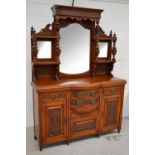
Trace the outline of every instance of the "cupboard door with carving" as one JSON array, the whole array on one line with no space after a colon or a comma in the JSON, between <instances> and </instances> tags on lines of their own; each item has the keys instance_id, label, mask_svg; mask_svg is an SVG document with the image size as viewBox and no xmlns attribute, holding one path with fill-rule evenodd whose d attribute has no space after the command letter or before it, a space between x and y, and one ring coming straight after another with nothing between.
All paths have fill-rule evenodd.
<instances>
[{"instance_id":1,"label":"cupboard door with carving","mask_svg":"<svg viewBox=\"0 0 155 155\"><path fill-rule=\"evenodd\" d=\"M43 113L44 117L43 124L43 129L44 133L43 140L44 143L49 143L62 141L66 139L67 122L66 115L66 104L59 102L60 103L56 103L46 104L44 107L44 111Z\"/></svg>"},{"instance_id":2,"label":"cupboard door with carving","mask_svg":"<svg viewBox=\"0 0 155 155\"><path fill-rule=\"evenodd\" d=\"M102 131L107 131L113 129L118 128L119 122L120 111L121 105L121 96L119 93L118 95L108 96L104 97L103 103L102 106Z\"/></svg>"}]
</instances>

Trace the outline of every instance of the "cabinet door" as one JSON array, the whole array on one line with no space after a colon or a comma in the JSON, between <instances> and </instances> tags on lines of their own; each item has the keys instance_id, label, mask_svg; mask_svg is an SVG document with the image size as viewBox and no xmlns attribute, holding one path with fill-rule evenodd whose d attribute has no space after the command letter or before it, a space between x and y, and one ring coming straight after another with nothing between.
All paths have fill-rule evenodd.
<instances>
[{"instance_id":1,"label":"cabinet door","mask_svg":"<svg viewBox=\"0 0 155 155\"><path fill-rule=\"evenodd\" d=\"M107 131L113 129L118 128L119 122L120 109L121 107L120 108L121 104L121 96L119 93L118 95L108 96L104 97L102 108L102 131Z\"/></svg>"},{"instance_id":2,"label":"cabinet door","mask_svg":"<svg viewBox=\"0 0 155 155\"><path fill-rule=\"evenodd\" d=\"M62 141L66 139L67 123L66 106L66 101L64 100L58 100L56 101L48 101L45 103L43 103L43 111L42 116L43 116L42 120L43 138L43 143L49 143Z\"/></svg>"}]
</instances>

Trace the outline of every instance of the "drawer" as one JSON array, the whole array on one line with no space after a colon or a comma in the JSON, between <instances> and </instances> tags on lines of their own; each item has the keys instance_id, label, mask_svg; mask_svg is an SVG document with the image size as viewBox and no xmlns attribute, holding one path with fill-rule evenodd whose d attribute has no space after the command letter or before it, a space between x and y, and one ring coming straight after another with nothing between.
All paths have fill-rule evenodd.
<instances>
[{"instance_id":1,"label":"drawer","mask_svg":"<svg viewBox=\"0 0 155 155\"><path fill-rule=\"evenodd\" d=\"M49 93L41 94L41 99L43 102L50 101L59 101L66 100L66 92L53 92Z\"/></svg>"},{"instance_id":2,"label":"drawer","mask_svg":"<svg viewBox=\"0 0 155 155\"><path fill-rule=\"evenodd\" d=\"M93 113L97 111L99 107L100 97L100 89L91 89L89 90L80 90L72 91L71 94L71 100L70 104L71 110L71 114L72 116L76 115L77 116L90 113Z\"/></svg>"},{"instance_id":3,"label":"drawer","mask_svg":"<svg viewBox=\"0 0 155 155\"><path fill-rule=\"evenodd\" d=\"M95 89L97 90L93 90L81 91L72 91L71 94L71 98L75 99L78 98L76 99L81 98L79 99L83 98L90 97L95 97L99 96L99 92L100 94L99 89Z\"/></svg>"},{"instance_id":4,"label":"drawer","mask_svg":"<svg viewBox=\"0 0 155 155\"><path fill-rule=\"evenodd\" d=\"M116 86L114 87L108 87L103 89L103 92L105 96L107 95L111 95L121 93L123 89L123 87L121 86Z\"/></svg>"}]
</instances>

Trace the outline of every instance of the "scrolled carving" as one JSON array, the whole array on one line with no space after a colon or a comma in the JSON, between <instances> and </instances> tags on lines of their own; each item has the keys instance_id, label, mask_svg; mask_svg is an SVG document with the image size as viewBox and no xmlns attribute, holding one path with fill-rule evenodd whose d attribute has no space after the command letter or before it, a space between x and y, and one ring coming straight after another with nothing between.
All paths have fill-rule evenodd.
<instances>
[{"instance_id":1,"label":"scrolled carving","mask_svg":"<svg viewBox=\"0 0 155 155\"><path fill-rule=\"evenodd\" d=\"M76 106L81 106L91 104L95 104L99 103L99 99L97 98L94 99L82 100L78 101L76 100L72 100L71 102L71 105Z\"/></svg>"},{"instance_id":2,"label":"scrolled carving","mask_svg":"<svg viewBox=\"0 0 155 155\"><path fill-rule=\"evenodd\" d=\"M57 16L57 23L53 24L56 25L58 25L59 28L63 28L68 26L69 25L73 23L77 23L84 27L84 28L88 29L92 29L94 22L86 18L78 17L71 17L65 16L67 17L60 17L58 18Z\"/></svg>"},{"instance_id":3,"label":"scrolled carving","mask_svg":"<svg viewBox=\"0 0 155 155\"><path fill-rule=\"evenodd\" d=\"M41 31L37 33L36 32L33 27L32 29L31 27L31 35L34 37L41 37L46 38L47 36L53 38L51 37L56 37L56 33L54 31L52 24L48 24L42 29L41 30Z\"/></svg>"},{"instance_id":4,"label":"scrolled carving","mask_svg":"<svg viewBox=\"0 0 155 155\"><path fill-rule=\"evenodd\" d=\"M49 122L50 120L49 127L48 136L50 136L59 135L61 131L61 116L62 118L61 113L61 109L60 108L56 108L54 109L50 109L49 112Z\"/></svg>"},{"instance_id":5,"label":"scrolled carving","mask_svg":"<svg viewBox=\"0 0 155 155\"><path fill-rule=\"evenodd\" d=\"M108 112L107 113L105 124L106 125L114 124L116 120L117 108L119 99L118 101L118 97L114 97L116 98L107 99L105 100L106 108Z\"/></svg>"},{"instance_id":6,"label":"scrolled carving","mask_svg":"<svg viewBox=\"0 0 155 155\"><path fill-rule=\"evenodd\" d=\"M105 35L105 33L99 25L97 23L96 28L96 30L97 34L101 35Z\"/></svg>"},{"instance_id":7,"label":"scrolled carving","mask_svg":"<svg viewBox=\"0 0 155 155\"><path fill-rule=\"evenodd\" d=\"M48 24L44 27L46 28L41 29L40 33L48 33L52 31L52 25L50 24Z\"/></svg>"},{"instance_id":8,"label":"scrolled carving","mask_svg":"<svg viewBox=\"0 0 155 155\"><path fill-rule=\"evenodd\" d=\"M120 87L114 87L110 88L105 88L104 91L104 95L111 95L116 93L120 93L122 90L122 88Z\"/></svg>"},{"instance_id":9,"label":"scrolled carving","mask_svg":"<svg viewBox=\"0 0 155 155\"><path fill-rule=\"evenodd\" d=\"M72 130L70 131L74 132L78 132L91 129L95 129L96 125L96 121L94 120L89 120L87 121L79 122L75 122L72 127Z\"/></svg>"},{"instance_id":10,"label":"scrolled carving","mask_svg":"<svg viewBox=\"0 0 155 155\"><path fill-rule=\"evenodd\" d=\"M91 90L93 91L83 92L76 92L71 94L72 97L76 97L80 98L90 96L95 96L99 95L99 90Z\"/></svg>"},{"instance_id":11,"label":"scrolled carving","mask_svg":"<svg viewBox=\"0 0 155 155\"><path fill-rule=\"evenodd\" d=\"M71 106L71 111L77 114L83 114L90 113L98 111L99 105L100 104L88 104L90 105L76 106Z\"/></svg>"},{"instance_id":12,"label":"scrolled carving","mask_svg":"<svg viewBox=\"0 0 155 155\"><path fill-rule=\"evenodd\" d=\"M103 74L108 74L113 70L114 62L108 62L110 63L105 63L97 64L97 69L96 70L98 74L102 73Z\"/></svg>"},{"instance_id":13,"label":"scrolled carving","mask_svg":"<svg viewBox=\"0 0 155 155\"><path fill-rule=\"evenodd\" d=\"M66 94L64 93L55 93L53 94L46 94L42 96L42 100L46 101L47 100L56 100L61 99L66 97Z\"/></svg>"}]
</instances>

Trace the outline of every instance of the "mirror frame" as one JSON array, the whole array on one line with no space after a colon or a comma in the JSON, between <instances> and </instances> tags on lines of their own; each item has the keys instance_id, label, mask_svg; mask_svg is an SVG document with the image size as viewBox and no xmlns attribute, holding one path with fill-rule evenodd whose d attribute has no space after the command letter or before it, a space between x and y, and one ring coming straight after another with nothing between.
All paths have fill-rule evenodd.
<instances>
[{"instance_id":1,"label":"mirror frame","mask_svg":"<svg viewBox=\"0 0 155 155\"><path fill-rule=\"evenodd\" d=\"M33 81L37 81L38 77L48 71L49 75L56 80L60 80L59 79L67 76L68 77L74 77L91 76L93 77L99 74L110 74L113 68L113 64L116 62L115 57L117 50L115 45L117 38L115 34L113 35L111 31L109 35L106 35L105 33L99 25L99 23L103 10L99 9L95 9L78 7L72 7L60 5L54 5L52 8L54 19L53 23L51 24L47 24L41 31L36 33L35 29L32 26L31 31L31 35L32 69L32 73ZM61 28L64 28L72 23L76 23L81 25L83 28L91 30L90 31L90 59L89 63L90 63L89 71L85 73L79 74L66 74L60 73L59 69L60 63L60 56L61 52L60 41L60 37L61 37L59 32ZM45 41L43 40L52 41L52 58L41 61L37 59L37 41ZM100 41L106 41L110 42L108 49L108 58L104 59L105 58L98 58L99 50L98 46L98 42L102 42Z\"/></svg>"},{"instance_id":2,"label":"mirror frame","mask_svg":"<svg viewBox=\"0 0 155 155\"><path fill-rule=\"evenodd\" d=\"M111 49L112 45L112 41L110 40L103 39L101 40L97 43L103 42L108 43L107 56L108 57L97 57L97 59L102 60L111 60L112 47ZM99 51L100 53L100 48ZM98 46L98 48L99 48L99 47ZM98 55L99 55L99 54L98 53Z\"/></svg>"},{"instance_id":3,"label":"mirror frame","mask_svg":"<svg viewBox=\"0 0 155 155\"><path fill-rule=\"evenodd\" d=\"M50 48L51 52L51 58L38 58L38 54L39 50L37 45L37 52L38 50L37 55L37 60L38 62L42 62L46 61L44 62L51 61L52 61L53 52L52 41L53 40L47 40L49 39L44 40L42 39L40 40L41 39L37 40L37 44L39 40L40 41L43 41L41 42L47 41L51 42L51 50Z\"/></svg>"},{"instance_id":4,"label":"mirror frame","mask_svg":"<svg viewBox=\"0 0 155 155\"><path fill-rule=\"evenodd\" d=\"M43 29L39 32L37 34L35 30L32 26L31 31L31 43L32 59L31 57L33 65L51 64L53 64L54 62L58 64L60 63L55 61L56 60L56 56L55 52L56 46L55 41L57 37L56 32L53 31L52 26L51 24L47 24L44 29ZM38 51L37 42L40 41L51 41L51 58L39 58L37 57Z\"/></svg>"},{"instance_id":5,"label":"mirror frame","mask_svg":"<svg viewBox=\"0 0 155 155\"><path fill-rule=\"evenodd\" d=\"M86 62L87 62L87 66L88 68L83 71L82 71L78 73L67 73L67 70L63 72L61 69L61 63L60 66L60 75L67 76L75 76L79 74L88 74L90 70L90 30L85 28L78 23L72 23L68 25L65 28L61 28L59 32L61 37L60 46L61 44L61 50L62 50L61 54L63 54L63 50L65 51L62 45L63 45L62 41L63 42L65 43L67 38L66 37L65 32L66 34L65 29L68 29L68 31L73 31L71 32L73 33L69 32L66 33L73 34L74 33L74 37L73 36L73 35L70 35L69 40L70 38L70 42L68 41L69 44L68 43L67 50L66 50L69 54L70 49L70 47L73 47L70 44L74 43L75 45L76 46L80 48L76 50L74 46L74 48L70 53L72 55L73 53L73 56L71 57L71 61L77 62L77 60L76 56L80 58L79 63L81 59L83 59L83 63L80 63L83 64ZM87 55L84 60L82 56L79 57L79 54L85 54L87 53ZM77 45L81 38L82 41L82 36L84 39L79 46ZM86 46L87 46L87 51L81 47ZM81 36L78 39L77 33ZM79 68L79 65L78 63L74 64L77 65ZM60 58L62 58L62 55L60 55ZM82 35L86 33L88 34L84 35ZM66 65L67 65L67 61L66 60ZM78 68L77 68L78 71L80 69ZM77 70L75 69L74 69L75 72ZM84 37L87 36L87 38ZM79 31L81 32L77 32L78 31ZM62 39L63 37L63 40L61 40ZM72 39L74 38L75 38L76 39ZM65 64L65 61L63 61L64 62ZM64 36L61 35L63 35L64 34ZM87 41L87 45L86 43ZM73 52L74 51L74 54ZM62 59L61 60L62 62ZM83 66L84 68L84 65ZM82 69L82 66L81 67Z\"/></svg>"}]
</instances>

